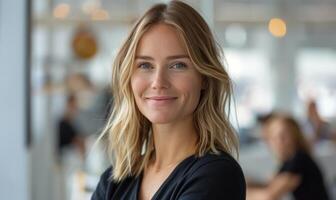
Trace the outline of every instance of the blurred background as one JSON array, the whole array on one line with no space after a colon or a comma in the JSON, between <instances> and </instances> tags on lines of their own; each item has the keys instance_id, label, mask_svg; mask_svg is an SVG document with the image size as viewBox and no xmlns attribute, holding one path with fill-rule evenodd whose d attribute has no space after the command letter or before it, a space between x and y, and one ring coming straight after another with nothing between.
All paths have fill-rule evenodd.
<instances>
[{"instance_id":1,"label":"blurred background","mask_svg":"<svg viewBox=\"0 0 336 200\"><path fill-rule=\"evenodd\" d=\"M105 121L108 110L113 104L109 88L111 64L118 49L136 19L147 9L155 3L168 1L150 0L0 0L0 61L1 65L0 84L0 122L2 128L0 142L0 161L1 171L0 190L4 199L51 200L88 200L95 187L101 172L109 165L103 147L95 142ZM259 181L266 181L277 169L277 163L262 138L262 122L271 112L278 111L291 113L301 126L307 139L312 141L313 154L325 177L330 194L336 196L336 147L335 143L336 125L336 0L188 0L187 2L203 15L214 32L217 40L223 48L227 65L227 69L234 82L235 102L232 115L232 121L238 131L240 139L240 162L246 176ZM312 115L324 125L327 136L317 137ZM314 111L309 111L312 104Z\"/></svg>"}]
</instances>

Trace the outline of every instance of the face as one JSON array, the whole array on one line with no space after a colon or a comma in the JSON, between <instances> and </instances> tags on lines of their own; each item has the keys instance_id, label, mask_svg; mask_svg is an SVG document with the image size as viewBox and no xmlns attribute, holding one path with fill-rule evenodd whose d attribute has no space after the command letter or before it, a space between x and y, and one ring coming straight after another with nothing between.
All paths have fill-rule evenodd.
<instances>
[{"instance_id":1,"label":"face","mask_svg":"<svg viewBox=\"0 0 336 200\"><path fill-rule=\"evenodd\" d=\"M284 122L275 119L271 122L270 123L268 129L268 141L271 149L280 160L285 160L291 155L295 148L294 142L289 129L285 126Z\"/></svg>"},{"instance_id":2,"label":"face","mask_svg":"<svg viewBox=\"0 0 336 200\"><path fill-rule=\"evenodd\" d=\"M202 83L202 78L200 74L193 65L189 57L186 49L181 39L175 29L171 26L163 24L159 24L154 26L144 34L139 42L136 53L136 57L134 65L134 70L131 79L131 85L137 106L142 114L154 124L163 124L181 122L186 119L191 118L199 102Z\"/></svg>"}]
</instances>

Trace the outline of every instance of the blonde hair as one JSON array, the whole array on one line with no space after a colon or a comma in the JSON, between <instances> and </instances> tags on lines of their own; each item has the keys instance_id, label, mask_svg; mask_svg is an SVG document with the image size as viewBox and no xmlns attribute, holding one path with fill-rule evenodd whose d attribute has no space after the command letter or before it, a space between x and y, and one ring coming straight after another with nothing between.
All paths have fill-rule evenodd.
<instances>
[{"instance_id":1,"label":"blonde hair","mask_svg":"<svg viewBox=\"0 0 336 200\"><path fill-rule=\"evenodd\" d=\"M113 64L112 75L112 90L114 103L112 111L106 126L103 131L101 138L106 136L107 140L107 150L113 166L113 180L120 181L128 176L139 175L147 165L154 150L153 140L151 134L151 122L143 116L137 107L135 101L131 87L130 81L137 45L143 34L150 28L159 23L162 23L173 26L179 34L187 48L188 53L193 64L203 77L206 83L206 89L202 91L199 104L194 113L194 125L199 134L196 155L201 156L208 152L218 154L221 150L230 154L238 153L238 141L234 129L229 121L229 105L231 100L232 88L231 81L221 61L222 57L222 53L219 46L215 41L213 36L207 24L201 16L191 6L179 1L172 1L167 4L158 4L149 9L136 23L118 53Z\"/></svg>"}]
</instances>

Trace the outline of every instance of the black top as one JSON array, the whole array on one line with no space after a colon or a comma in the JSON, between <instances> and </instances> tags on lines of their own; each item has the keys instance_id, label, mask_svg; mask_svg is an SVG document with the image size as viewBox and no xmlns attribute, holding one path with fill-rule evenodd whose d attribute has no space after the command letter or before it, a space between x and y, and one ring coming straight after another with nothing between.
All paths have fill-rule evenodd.
<instances>
[{"instance_id":1,"label":"black top","mask_svg":"<svg viewBox=\"0 0 336 200\"><path fill-rule=\"evenodd\" d=\"M243 173L239 165L231 156L226 153L223 153L219 155L207 154L202 157L191 156L182 161L173 171L163 183L151 200L235 200L245 200L246 185ZM110 180L112 169L110 168L103 173L96 189L91 198L91 200L137 200L142 177L142 175L135 177L130 177L118 183Z\"/></svg>"},{"instance_id":2,"label":"black top","mask_svg":"<svg viewBox=\"0 0 336 200\"><path fill-rule=\"evenodd\" d=\"M64 118L62 118L59 122L58 126L59 130L58 145L58 146L60 149L67 146L71 145L74 139L78 134L78 131L77 131L75 126L74 125L71 121Z\"/></svg>"},{"instance_id":3,"label":"black top","mask_svg":"<svg viewBox=\"0 0 336 200\"><path fill-rule=\"evenodd\" d=\"M308 154L302 151L298 151L292 158L283 163L282 167L280 168L279 173L288 172L295 174L300 176L301 181L298 187L293 191L293 195L296 200L327 200L329 199L323 178L322 174L318 166Z\"/></svg>"}]
</instances>

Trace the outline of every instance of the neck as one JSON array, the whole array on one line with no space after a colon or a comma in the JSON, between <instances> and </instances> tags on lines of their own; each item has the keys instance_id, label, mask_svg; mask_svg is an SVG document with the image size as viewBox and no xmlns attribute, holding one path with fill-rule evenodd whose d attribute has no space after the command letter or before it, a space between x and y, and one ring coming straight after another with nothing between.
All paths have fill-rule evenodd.
<instances>
[{"instance_id":1,"label":"neck","mask_svg":"<svg viewBox=\"0 0 336 200\"><path fill-rule=\"evenodd\" d=\"M197 134L193 124L192 119L188 119L187 121L183 121L179 123L169 124L153 124L152 126L154 141L155 150L155 154L153 158L152 166L158 170L168 167L176 166L179 163L186 158L194 154L196 150Z\"/></svg>"}]
</instances>

